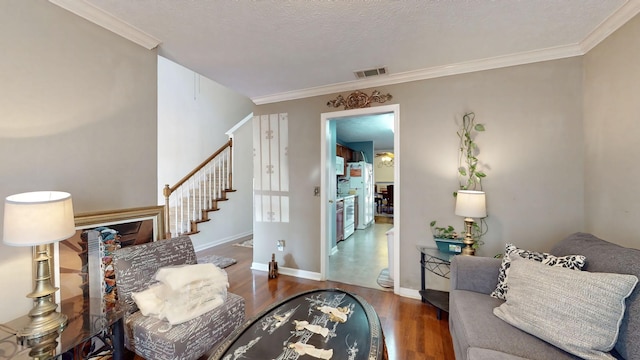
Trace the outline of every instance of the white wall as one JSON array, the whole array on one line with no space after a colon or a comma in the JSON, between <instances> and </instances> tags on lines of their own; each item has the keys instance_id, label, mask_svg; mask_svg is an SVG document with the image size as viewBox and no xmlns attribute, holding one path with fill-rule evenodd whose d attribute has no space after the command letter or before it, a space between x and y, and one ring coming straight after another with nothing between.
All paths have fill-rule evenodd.
<instances>
[{"instance_id":1,"label":"white wall","mask_svg":"<svg viewBox=\"0 0 640 360\"><path fill-rule=\"evenodd\" d=\"M75 213L146 206L156 204L157 165L156 158L156 51L143 48L46 1L5 0L0 2L1 45L0 70L0 198L19 192L38 190L62 190L72 193ZM0 301L0 323L28 313L33 303L24 296L31 291L31 248L15 248L0 244L0 288L4 289Z\"/></svg>"},{"instance_id":2,"label":"white wall","mask_svg":"<svg viewBox=\"0 0 640 360\"><path fill-rule=\"evenodd\" d=\"M637 229L637 223L640 216L640 193L637 188L640 175L638 139L640 134L640 53L640 16L636 16L585 56L584 105L586 147L585 154L585 180L586 218L587 230L608 241L635 248L640 248L640 239Z\"/></svg>"},{"instance_id":3,"label":"white wall","mask_svg":"<svg viewBox=\"0 0 640 360\"><path fill-rule=\"evenodd\" d=\"M228 137L225 133L251 113L254 105L251 100L163 57L158 57L158 167L157 200L158 204L164 205L162 190L165 184L173 185L228 141ZM210 222L197 225L203 234L192 235L193 246L198 250L252 234L252 219L251 215L252 199L252 137L249 123L236 132L234 136L234 165L233 184L237 192L228 194L231 200L220 204L221 210L212 214Z\"/></svg>"},{"instance_id":4,"label":"white wall","mask_svg":"<svg viewBox=\"0 0 640 360\"><path fill-rule=\"evenodd\" d=\"M536 250L548 250L556 241L572 232L583 230L583 151L582 114L582 62L579 57L383 87L375 89L393 95L393 102L400 104L400 144L394 145L401 148L401 182L395 184L401 200L401 219L395 226L401 226L400 253L400 281L403 288L419 289L419 254L414 244L419 241L432 241L428 223L433 220L462 226L462 219L454 215L452 192L457 189L457 123L466 111L475 111L477 121L485 124L488 129L477 138L481 161L486 164L487 177L484 183L487 192L489 232L478 254L490 257L502 250L507 241ZM334 95L330 95L257 106L256 115L285 112L289 114L290 158L292 184L290 192L291 223L254 229L254 242L265 241L267 245L262 253L254 252L254 261L267 264L269 255L274 249L273 238L284 238L290 243L284 266L315 272L320 272L319 246L320 208L319 198L313 196L313 187L320 184L320 113L331 111L326 104Z\"/></svg>"},{"instance_id":5,"label":"white wall","mask_svg":"<svg viewBox=\"0 0 640 360\"><path fill-rule=\"evenodd\" d=\"M394 166L387 166L382 163L382 157L376 156L375 155L373 164L374 168L374 175L376 183L394 183ZM393 150L380 150L375 152L377 153L388 152L393 153ZM382 186L386 186L386 184L382 184Z\"/></svg>"}]
</instances>

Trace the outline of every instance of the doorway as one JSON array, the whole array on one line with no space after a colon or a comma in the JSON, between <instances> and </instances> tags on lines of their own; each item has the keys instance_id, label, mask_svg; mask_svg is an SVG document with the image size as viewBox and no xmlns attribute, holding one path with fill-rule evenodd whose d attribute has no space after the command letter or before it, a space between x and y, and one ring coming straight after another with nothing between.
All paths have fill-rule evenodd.
<instances>
[{"instance_id":1,"label":"doorway","mask_svg":"<svg viewBox=\"0 0 640 360\"><path fill-rule=\"evenodd\" d=\"M393 201L395 210L394 217L392 243L388 244L388 253L392 254L392 258L388 260L389 271L396 274L393 289L397 294L399 290L399 260L398 262L401 217L400 196L400 176L399 172L400 164L400 128L399 105L395 104L368 108L339 111L321 114L321 168L326 170L321 178L321 275L322 279L328 279L330 262L329 257L337 247L335 243L336 229L336 220L337 179L335 162L336 156L336 123L347 119L385 114L391 114L393 118L393 140L395 157L394 176L395 188ZM369 230L374 234L376 225L371 225ZM372 162L374 154L368 155Z\"/></svg>"}]
</instances>

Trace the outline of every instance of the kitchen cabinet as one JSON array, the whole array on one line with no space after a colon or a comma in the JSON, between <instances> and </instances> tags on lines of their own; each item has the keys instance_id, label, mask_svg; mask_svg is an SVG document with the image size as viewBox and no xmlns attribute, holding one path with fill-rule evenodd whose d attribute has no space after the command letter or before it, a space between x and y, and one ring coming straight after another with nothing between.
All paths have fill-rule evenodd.
<instances>
[{"instance_id":1,"label":"kitchen cabinet","mask_svg":"<svg viewBox=\"0 0 640 360\"><path fill-rule=\"evenodd\" d=\"M344 240L344 203L343 199L340 199L336 201L336 243L340 241Z\"/></svg>"},{"instance_id":2,"label":"kitchen cabinet","mask_svg":"<svg viewBox=\"0 0 640 360\"><path fill-rule=\"evenodd\" d=\"M344 164L345 170L346 172L346 168L347 162L351 161L353 156L353 150L345 146L338 144L336 144L336 156L341 157L344 159Z\"/></svg>"}]
</instances>

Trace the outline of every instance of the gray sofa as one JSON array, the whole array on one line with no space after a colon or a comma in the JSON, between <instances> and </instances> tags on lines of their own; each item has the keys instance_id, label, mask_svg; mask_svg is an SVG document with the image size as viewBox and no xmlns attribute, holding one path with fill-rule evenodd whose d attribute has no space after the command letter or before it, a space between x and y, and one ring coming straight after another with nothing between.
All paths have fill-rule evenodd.
<instances>
[{"instance_id":1,"label":"gray sofa","mask_svg":"<svg viewBox=\"0 0 640 360\"><path fill-rule=\"evenodd\" d=\"M451 264L451 284L449 318L449 325L457 360L476 360L531 359L535 360L558 359L576 359L578 358L550 344L512 326L494 315L493 310L504 302L489 295L496 288L501 260L493 258L468 256L455 256ZM584 271L609 273L631 274L640 278L640 250L627 248L607 242L590 234L582 233L575 233L562 240L549 252L554 255L559 256L578 254L586 256ZM610 355L618 359L640 359L640 283L626 300L626 309L616 344Z\"/></svg>"}]
</instances>

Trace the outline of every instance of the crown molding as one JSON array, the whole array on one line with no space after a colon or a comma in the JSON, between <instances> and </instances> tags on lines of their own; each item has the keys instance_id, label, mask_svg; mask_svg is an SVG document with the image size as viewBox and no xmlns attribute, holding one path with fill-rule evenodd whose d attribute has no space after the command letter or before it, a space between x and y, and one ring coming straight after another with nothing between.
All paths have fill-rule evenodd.
<instances>
[{"instance_id":1,"label":"crown molding","mask_svg":"<svg viewBox=\"0 0 640 360\"><path fill-rule=\"evenodd\" d=\"M640 0L629 0L596 27L580 44L583 54L587 53L614 32L621 27L639 13L640 13Z\"/></svg>"},{"instance_id":2,"label":"crown molding","mask_svg":"<svg viewBox=\"0 0 640 360\"><path fill-rule=\"evenodd\" d=\"M384 86L461 74L538 62L553 60L583 55L582 48L578 44L519 53L435 67L413 71L360 80L346 82L282 93L251 98L254 103L258 105L298 99L369 88Z\"/></svg>"},{"instance_id":3,"label":"crown molding","mask_svg":"<svg viewBox=\"0 0 640 360\"><path fill-rule=\"evenodd\" d=\"M584 55L635 16L640 12L640 0L629 0L607 18L582 41L577 44L501 56L428 68L409 72L385 75L380 77L351 81L311 88L251 98L254 103L258 105L351 91L428 79L507 67Z\"/></svg>"},{"instance_id":4,"label":"crown molding","mask_svg":"<svg viewBox=\"0 0 640 360\"><path fill-rule=\"evenodd\" d=\"M156 48L161 42L161 41L133 26L127 23L83 0L48 0L52 3L85 19L102 27L127 39L149 50Z\"/></svg>"}]
</instances>

